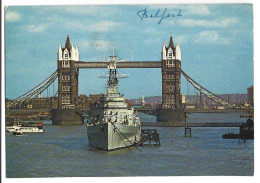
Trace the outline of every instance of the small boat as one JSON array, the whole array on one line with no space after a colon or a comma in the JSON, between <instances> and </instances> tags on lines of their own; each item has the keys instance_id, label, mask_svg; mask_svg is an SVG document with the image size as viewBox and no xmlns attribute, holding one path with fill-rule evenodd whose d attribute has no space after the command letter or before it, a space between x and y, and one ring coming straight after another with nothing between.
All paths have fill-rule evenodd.
<instances>
[{"instance_id":1,"label":"small boat","mask_svg":"<svg viewBox=\"0 0 260 183\"><path fill-rule=\"evenodd\" d=\"M43 123L41 122L19 122L15 123L11 125L6 126L6 131L9 132L16 132L17 130L21 132L30 133L35 132L33 133L38 132L43 132Z\"/></svg>"},{"instance_id":2,"label":"small boat","mask_svg":"<svg viewBox=\"0 0 260 183\"><path fill-rule=\"evenodd\" d=\"M24 135L23 132L16 130L18 131L13 132L13 135L18 136L23 136Z\"/></svg>"}]
</instances>

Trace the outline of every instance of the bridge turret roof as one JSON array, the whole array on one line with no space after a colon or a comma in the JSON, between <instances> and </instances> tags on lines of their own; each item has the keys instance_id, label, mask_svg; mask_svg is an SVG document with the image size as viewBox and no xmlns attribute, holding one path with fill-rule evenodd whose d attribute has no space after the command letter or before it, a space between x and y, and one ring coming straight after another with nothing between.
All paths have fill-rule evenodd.
<instances>
[{"instance_id":1,"label":"bridge turret roof","mask_svg":"<svg viewBox=\"0 0 260 183\"><path fill-rule=\"evenodd\" d=\"M172 37L172 35L171 35L168 48L172 48L173 51L174 49L174 45Z\"/></svg>"},{"instance_id":2,"label":"bridge turret roof","mask_svg":"<svg viewBox=\"0 0 260 183\"><path fill-rule=\"evenodd\" d=\"M69 35L67 35L67 39L65 44L65 48L66 48L70 51L72 48L70 41Z\"/></svg>"}]
</instances>

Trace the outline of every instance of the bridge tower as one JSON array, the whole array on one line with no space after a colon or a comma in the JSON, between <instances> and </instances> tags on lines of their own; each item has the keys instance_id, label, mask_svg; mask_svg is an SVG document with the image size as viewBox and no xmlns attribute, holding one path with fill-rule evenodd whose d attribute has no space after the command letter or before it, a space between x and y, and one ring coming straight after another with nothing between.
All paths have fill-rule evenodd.
<instances>
[{"instance_id":1,"label":"bridge tower","mask_svg":"<svg viewBox=\"0 0 260 183\"><path fill-rule=\"evenodd\" d=\"M181 50L179 44L174 45L173 39L171 35L168 47L165 45L163 45L161 54L162 68L161 73L162 71L162 104L160 108L158 108L157 113L157 121L159 122L182 123L185 121L185 114L181 104L181 94L180 90L181 82Z\"/></svg>"},{"instance_id":2,"label":"bridge tower","mask_svg":"<svg viewBox=\"0 0 260 183\"><path fill-rule=\"evenodd\" d=\"M58 59L57 63L58 69L58 83L59 81L58 88L58 108L61 109L73 109L77 108L78 100L78 75L79 73L78 68L75 67L75 62L79 61L79 52L77 46L75 47L70 43L69 34L66 41L65 45L62 49L60 45L59 47L58 52Z\"/></svg>"},{"instance_id":3,"label":"bridge tower","mask_svg":"<svg viewBox=\"0 0 260 183\"><path fill-rule=\"evenodd\" d=\"M76 62L79 61L79 51L77 46L75 47L71 45L69 36L68 34L65 46L62 48L60 45L57 54L58 88L58 109L53 111L52 120L53 124L82 124L83 122L81 118L77 109L78 105L78 81L79 69L75 65Z\"/></svg>"}]
</instances>

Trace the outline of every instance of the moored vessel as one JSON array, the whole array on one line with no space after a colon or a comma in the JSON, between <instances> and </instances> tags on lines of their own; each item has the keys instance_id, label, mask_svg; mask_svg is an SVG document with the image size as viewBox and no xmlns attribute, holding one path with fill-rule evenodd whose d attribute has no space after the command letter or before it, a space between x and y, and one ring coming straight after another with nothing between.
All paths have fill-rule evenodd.
<instances>
[{"instance_id":1,"label":"moored vessel","mask_svg":"<svg viewBox=\"0 0 260 183\"><path fill-rule=\"evenodd\" d=\"M132 107L128 107L128 105L125 101L124 95L120 94L118 91L118 79L126 76L117 73L116 68L116 56L111 56L108 67L109 71L107 85L107 92L100 99L100 104L92 111L90 115L90 119L87 124L87 129L89 144L94 147L106 150L111 150L131 146L140 142L141 129L141 125L140 120L138 116L134 114L134 110Z\"/></svg>"},{"instance_id":2,"label":"moored vessel","mask_svg":"<svg viewBox=\"0 0 260 183\"><path fill-rule=\"evenodd\" d=\"M13 124L6 125L6 130L7 132L11 132L11 133L19 131L19 132L26 133L38 132L42 132L44 131L43 127L43 123L41 122L17 122L15 123L11 123Z\"/></svg>"},{"instance_id":3,"label":"moored vessel","mask_svg":"<svg viewBox=\"0 0 260 183\"><path fill-rule=\"evenodd\" d=\"M237 134L233 132L229 132L223 135L222 138L227 139L241 139L245 140L250 139L254 139L254 115L252 114L248 115L241 115L240 118L248 118L246 123L242 123L239 129L240 129L239 134Z\"/></svg>"},{"instance_id":4,"label":"moored vessel","mask_svg":"<svg viewBox=\"0 0 260 183\"><path fill-rule=\"evenodd\" d=\"M243 123L240 127L240 137L243 139L254 139L254 120L253 116L252 116L248 118L246 123Z\"/></svg>"}]
</instances>

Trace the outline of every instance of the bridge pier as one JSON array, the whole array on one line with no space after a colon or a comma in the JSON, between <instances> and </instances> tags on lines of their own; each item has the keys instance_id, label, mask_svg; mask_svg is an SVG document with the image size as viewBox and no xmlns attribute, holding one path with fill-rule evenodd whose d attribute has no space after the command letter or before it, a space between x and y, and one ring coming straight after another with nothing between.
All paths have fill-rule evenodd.
<instances>
[{"instance_id":1,"label":"bridge pier","mask_svg":"<svg viewBox=\"0 0 260 183\"><path fill-rule=\"evenodd\" d=\"M169 109L159 108L155 111L157 111L157 122L166 122L170 124L171 125L185 125L186 115L183 109Z\"/></svg>"},{"instance_id":2,"label":"bridge pier","mask_svg":"<svg viewBox=\"0 0 260 183\"><path fill-rule=\"evenodd\" d=\"M80 110L76 109L53 109L52 112L52 124L55 125L80 125L84 124L84 119L81 115L81 114Z\"/></svg>"}]
</instances>

